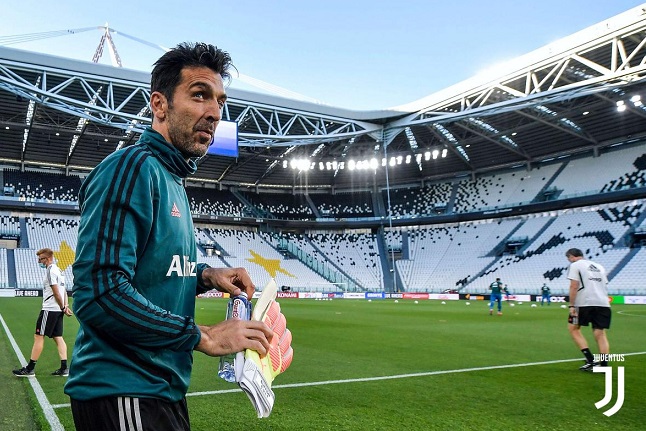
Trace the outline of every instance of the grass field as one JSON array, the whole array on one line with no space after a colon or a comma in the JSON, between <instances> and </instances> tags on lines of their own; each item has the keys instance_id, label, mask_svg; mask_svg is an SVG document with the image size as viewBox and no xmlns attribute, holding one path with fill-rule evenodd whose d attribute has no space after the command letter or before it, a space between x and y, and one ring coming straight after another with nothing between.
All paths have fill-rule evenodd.
<instances>
[{"instance_id":1,"label":"grass field","mask_svg":"<svg viewBox=\"0 0 646 431\"><path fill-rule=\"evenodd\" d=\"M188 400L193 430L570 430L583 429L608 430L643 430L646 418L646 306L615 304L609 339L613 353L626 353L625 361L611 364L625 368L625 400L620 411L608 418L601 413L615 404L616 394L606 408L596 410L594 403L604 398L605 382L603 374L580 372L581 355L567 334L566 311L557 305L533 308L527 303L504 309L504 316L489 316L485 302L448 301L444 306L438 301L384 301L346 300L322 301L289 299L280 301L294 337L295 358L289 370L274 381L276 401L271 417L259 420L244 394L216 377L217 359L197 353ZM4 330L0 338L0 388L0 430L49 430L48 422L28 380L13 378L11 369L20 364ZM28 358L33 339L33 328L40 304L39 298L0 298L0 313L24 356ZM64 429L74 429L67 397L63 393L64 379L48 375L59 366L54 344L48 339L37 367L37 380ZM197 322L214 323L223 317L226 303L223 299L201 299L197 306ZM67 319L65 333L70 353L77 325L75 319ZM591 330L584 331L592 342Z\"/></svg>"}]
</instances>

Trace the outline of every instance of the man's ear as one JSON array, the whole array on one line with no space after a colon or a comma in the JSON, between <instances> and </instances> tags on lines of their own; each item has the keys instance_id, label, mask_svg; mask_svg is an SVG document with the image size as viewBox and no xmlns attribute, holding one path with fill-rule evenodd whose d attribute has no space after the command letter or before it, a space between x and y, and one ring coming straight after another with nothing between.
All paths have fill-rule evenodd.
<instances>
[{"instance_id":1,"label":"man's ear","mask_svg":"<svg viewBox=\"0 0 646 431\"><path fill-rule=\"evenodd\" d=\"M153 118L160 120L164 120L165 118L168 106L168 102L166 98L162 93L158 92L153 92L151 95L150 106L153 114Z\"/></svg>"}]
</instances>

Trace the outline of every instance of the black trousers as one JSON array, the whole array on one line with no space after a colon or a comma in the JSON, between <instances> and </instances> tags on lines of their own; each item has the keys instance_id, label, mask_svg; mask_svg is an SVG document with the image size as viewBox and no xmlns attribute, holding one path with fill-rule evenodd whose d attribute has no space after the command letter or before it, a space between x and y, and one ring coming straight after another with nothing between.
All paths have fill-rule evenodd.
<instances>
[{"instance_id":1,"label":"black trousers","mask_svg":"<svg viewBox=\"0 0 646 431\"><path fill-rule=\"evenodd\" d=\"M86 401L71 400L71 405L76 431L190 431L190 426L187 405L185 397L176 403L150 398L116 397L105 397Z\"/></svg>"}]
</instances>

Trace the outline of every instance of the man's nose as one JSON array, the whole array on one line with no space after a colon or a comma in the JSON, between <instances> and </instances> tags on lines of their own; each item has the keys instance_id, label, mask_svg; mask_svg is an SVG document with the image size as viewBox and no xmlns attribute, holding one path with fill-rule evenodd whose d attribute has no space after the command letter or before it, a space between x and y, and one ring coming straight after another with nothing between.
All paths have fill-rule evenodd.
<instances>
[{"instance_id":1,"label":"man's nose","mask_svg":"<svg viewBox=\"0 0 646 431\"><path fill-rule=\"evenodd\" d=\"M221 120L222 116L222 109L217 101L213 101L213 102L208 104L208 106L207 110L205 114L205 118L210 121L214 122L218 122Z\"/></svg>"}]
</instances>

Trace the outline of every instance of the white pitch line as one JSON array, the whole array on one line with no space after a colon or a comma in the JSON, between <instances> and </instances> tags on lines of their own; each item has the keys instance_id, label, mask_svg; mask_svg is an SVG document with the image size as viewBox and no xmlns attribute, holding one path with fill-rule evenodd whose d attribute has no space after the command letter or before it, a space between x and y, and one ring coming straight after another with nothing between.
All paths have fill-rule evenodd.
<instances>
[{"instance_id":1,"label":"white pitch line","mask_svg":"<svg viewBox=\"0 0 646 431\"><path fill-rule=\"evenodd\" d=\"M627 316L640 317L646 317L646 315L642 314L633 314L625 312L625 310L622 310L617 312L617 313L620 314Z\"/></svg>"},{"instance_id":2,"label":"white pitch line","mask_svg":"<svg viewBox=\"0 0 646 431\"><path fill-rule=\"evenodd\" d=\"M54 410L54 406L49 402L41 386L35 377L26 377L29 381L46 418L50 425L52 431L64 431L64 428ZM24 366L27 362L24 356L20 350L14 338L1 314L0 315L0 321L7 335L17 357L22 365Z\"/></svg>"},{"instance_id":3,"label":"white pitch line","mask_svg":"<svg viewBox=\"0 0 646 431\"><path fill-rule=\"evenodd\" d=\"M482 367L448 370L444 370L416 373L385 376L325 381L276 385L272 386L272 389L290 388L314 386L349 383L366 382L428 376L490 370L510 368L515 368L571 362L582 361L583 358L567 359L537 362ZM195 396L216 395L230 393L241 392L240 388L223 390L195 392L187 393L187 397ZM623 356L641 355L646 354L646 350L642 352L624 353ZM70 404L56 404L52 408L59 408L70 407Z\"/></svg>"}]
</instances>

